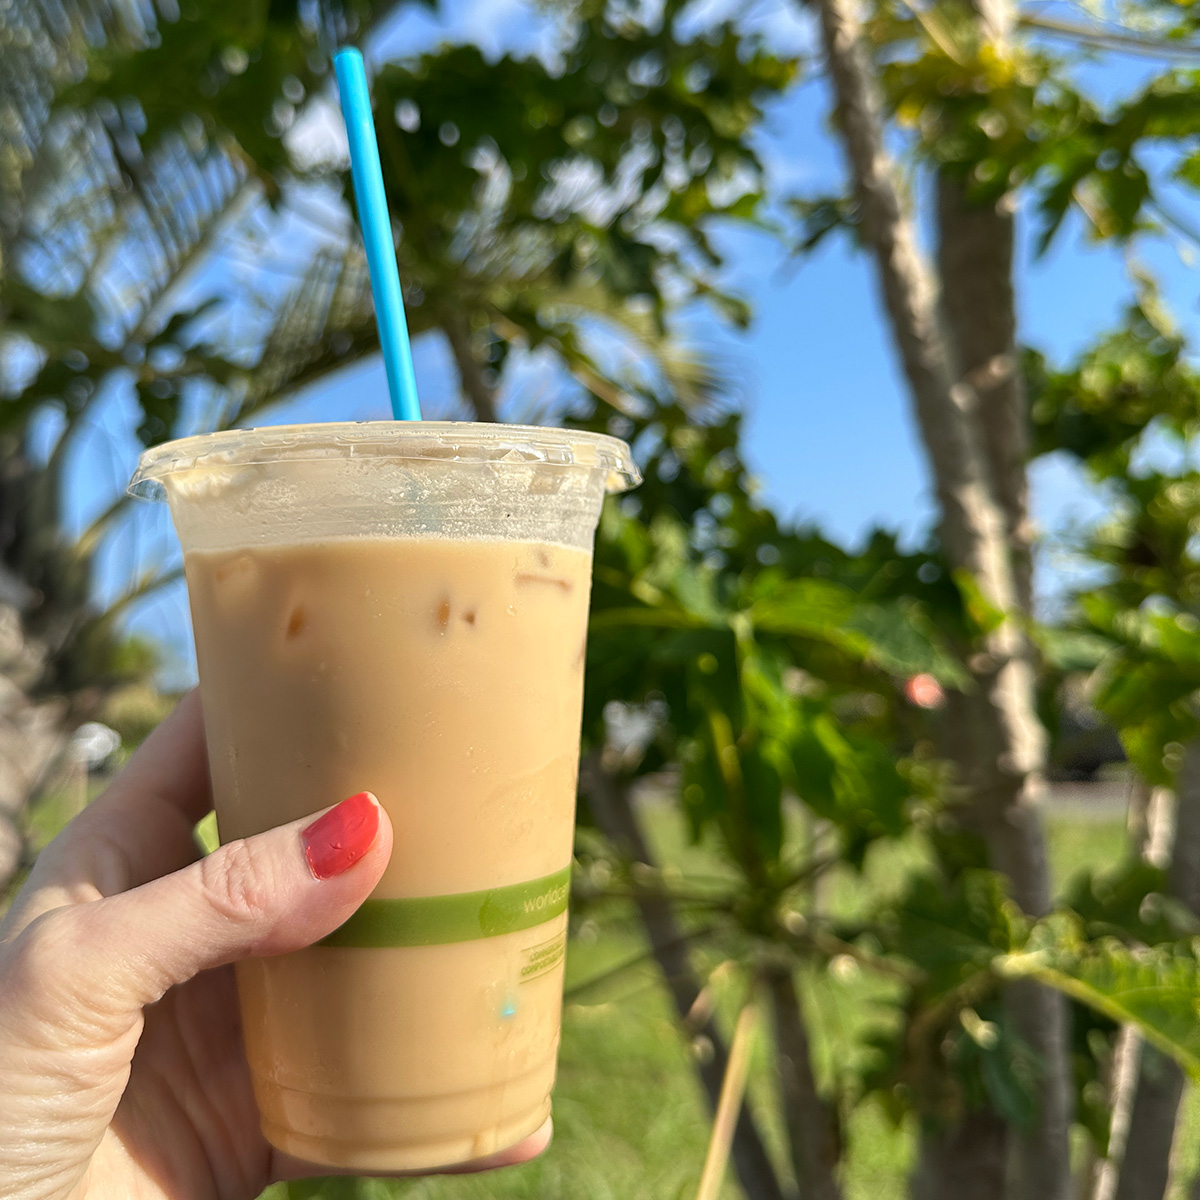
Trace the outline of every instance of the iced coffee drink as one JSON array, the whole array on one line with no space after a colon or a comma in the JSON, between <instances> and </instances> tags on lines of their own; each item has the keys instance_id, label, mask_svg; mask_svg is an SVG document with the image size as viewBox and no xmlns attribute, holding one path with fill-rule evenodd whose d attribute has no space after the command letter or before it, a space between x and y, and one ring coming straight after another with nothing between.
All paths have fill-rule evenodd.
<instances>
[{"instance_id":1,"label":"iced coffee drink","mask_svg":"<svg viewBox=\"0 0 1200 1200\"><path fill-rule=\"evenodd\" d=\"M371 899L324 943L295 954L240 963L237 970L247 1050L266 1136L278 1148L309 1161L365 1171L432 1167L476 1158L513 1144L539 1127L549 1113L559 1029L592 538L603 492L632 478L624 447L612 439L486 426L385 426L301 428L285 446L229 446L141 476L164 483L184 544L216 807L222 840L246 836L323 808L343 796L370 789L387 810L396 834L391 863ZM230 436L280 438L287 430ZM314 491L329 503L317 513Z\"/></svg>"}]
</instances>

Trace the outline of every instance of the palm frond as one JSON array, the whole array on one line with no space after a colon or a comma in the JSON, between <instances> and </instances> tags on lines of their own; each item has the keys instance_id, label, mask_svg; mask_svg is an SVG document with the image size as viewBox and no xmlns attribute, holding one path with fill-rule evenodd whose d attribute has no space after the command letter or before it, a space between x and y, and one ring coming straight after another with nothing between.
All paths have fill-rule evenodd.
<instances>
[{"instance_id":1,"label":"palm frond","mask_svg":"<svg viewBox=\"0 0 1200 1200\"><path fill-rule=\"evenodd\" d=\"M119 46L144 44L155 24L150 5L133 0L15 0L4 13L5 38L0 43L0 254L15 239L20 226L23 194L38 161L38 153L47 134L55 94L62 86L80 77L85 70L89 48L102 43Z\"/></svg>"},{"instance_id":2,"label":"palm frond","mask_svg":"<svg viewBox=\"0 0 1200 1200\"><path fill-rule=\"evenodd\" d=\"M343 248L327 247L317 251L303 277L280 308L266 338L239 416L243 419L278 396L378 348L367 263L360 243L354 242Z\"/></svg>"},{"instance_id":3,"label":"palm frond","mask_svg":"<svg viewBox=\"0 0 1200 1200\"><path fill-rule=\"evenodd\" d=\"M241 163L215 145L189 143L183 134L168 135L144 160L129 152L95 115L66 114L52 137L54 145L38 194L31 196L14 256L24 277L41 293L59 297L84 294L96 316L94 334L107 345L143 340L184 275L243 214L260 192Z\"/></svg>"}]
</instances>

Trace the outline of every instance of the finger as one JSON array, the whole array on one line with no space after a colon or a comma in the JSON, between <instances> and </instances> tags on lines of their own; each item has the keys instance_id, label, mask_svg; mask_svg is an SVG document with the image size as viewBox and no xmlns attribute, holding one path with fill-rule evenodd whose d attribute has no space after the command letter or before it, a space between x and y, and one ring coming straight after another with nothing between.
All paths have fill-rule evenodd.
<instances>
[{"instance_id":1,"label":"finger","mask_svg":"<svg viewBox=\"0 0 1200 1200\"><path fill-rule=\"evenodd\" d=\"M548 1118L541 1128L535 1133L514 1146L487 1157L447 1169L444 1174L463 1174L476 1173L525 1163L541 1155L550 1145L553 1134L552 1118Z\"/></svg>"},{"instance_id":2,"label":"finger","mask_svg":"<svg viewBox=\"0 0 1200 1200\"><path fill-rule=\"evenodd\" d=\"M131 1018L173 986L185 982L200 971L248 957L280 954L310 945L345 922L377 883L391 854L391 824L373 796L362 792L314 819L300 820L227 845L184 869L113 897L47 913L13 944L18 954L25 939L40 947L34 958L43 966L42 990L51 990L60 1002L97 1020Z\"/></svg>"},{"instance_id":3,"label":"finger","mask_svg":"<svg viewBox=\"0 0 1200 1200\"><path fill-rule=\"evenodd\" d=\"M552 1141L553 1129L552 1119L548 1118L536 1132L515 1145L486 1157L457 1165L420 1171L370 1172L371 1177L384 1178L402 1178L427 1176L433 1174L453 1175L478 1173L521 1164L532 1160L544 1152ZM271 1178L272 1182L292 1181L320 1176L348 1175L363 1176L362 1169L343 1169L308 1163L277 1151L273 1154Z\"/></svg>"}]
</instances>

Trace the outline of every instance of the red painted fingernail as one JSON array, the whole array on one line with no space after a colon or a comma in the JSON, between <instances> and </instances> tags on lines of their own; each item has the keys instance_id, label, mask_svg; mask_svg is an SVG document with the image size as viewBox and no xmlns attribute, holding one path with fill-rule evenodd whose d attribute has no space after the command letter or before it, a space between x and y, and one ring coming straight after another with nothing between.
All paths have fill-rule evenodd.
<instances>
[{"instance_id":1,"label":"red painted fingernail","mask_svg":"<svg viewBox=\"0 0 1200 1200\"><path fill-rule=\"evenodd\" d=\"M319 880L328 879L345 872L365 855L375 843L379 828L379 805L370 792L361 792L341 802L302 831L305 858L314 877Z\"/></svg>"}]
</instances>

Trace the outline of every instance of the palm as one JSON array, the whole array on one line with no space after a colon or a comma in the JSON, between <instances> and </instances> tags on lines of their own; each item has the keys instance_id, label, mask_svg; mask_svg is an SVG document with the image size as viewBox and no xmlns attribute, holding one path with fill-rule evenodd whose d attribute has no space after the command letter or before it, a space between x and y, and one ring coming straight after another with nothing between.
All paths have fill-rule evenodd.
<instances>
[{"instance_id":1,"label":"palm","mask_svg":"<svg viewBox=\"0 0 1200 1200\"><path fill-rule=\"evenodd\" d=\"M121 1187L112 1193L133 1197L170 1197L175 1200L247 1200L258 1195L272 1178L271 1149L262 1136L243 1049L232 966L206 972L174 990L146 1011L144 1029L134 1057L128 1085L100 1154L102 1160L114 1154L104 1173Z\"/></svg>"}]
</instances>

